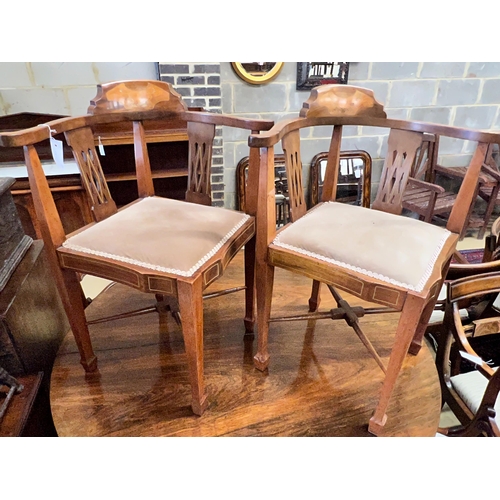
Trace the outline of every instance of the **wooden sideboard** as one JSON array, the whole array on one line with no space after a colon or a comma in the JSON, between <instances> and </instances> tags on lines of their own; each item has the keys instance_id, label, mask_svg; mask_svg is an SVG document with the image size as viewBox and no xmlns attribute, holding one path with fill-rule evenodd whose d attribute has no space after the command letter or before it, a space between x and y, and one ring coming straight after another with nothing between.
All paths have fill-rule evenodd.
<instances>
[{"instance_id":1,"label":"wooden sideboard","mask_svg":"<svg viewBox=\"0 0 500 500\"><path fill-rule=\"evenodd\" d=\"M188 140L185 122L173 121L166 127L161 128L153 122L146 127L146 134L156 194L162 196L183 200L187 186ZM66 141L61 134L55 138L64 142L65 171L61 171L53 162L49 141L45 141L37 148L66 233L72 232L93 220L78 170ZM134 160L132 129L119 129L108 126L95 131L96 146L102 144L105 156L100 155L100 160L113 197L119 207L137 199L137 189ZM22 148L0 148L0 177L14 177L16 181L11 190L25 233L35 239L42 238L32 199L23 154ZM63 117L58 115L31 113L19 113L0 117L0 130L18 130L39 125Z\"/></svg>"}]
</instances>

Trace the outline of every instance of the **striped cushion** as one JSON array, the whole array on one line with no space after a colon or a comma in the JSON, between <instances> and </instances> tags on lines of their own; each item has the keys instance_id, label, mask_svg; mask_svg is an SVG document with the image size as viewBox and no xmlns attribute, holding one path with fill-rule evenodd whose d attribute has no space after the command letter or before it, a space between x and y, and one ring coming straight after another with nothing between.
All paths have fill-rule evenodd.
<instances>
[{"instance_id":1,"label":"striped cushion","mask_svg":"<svg viewBox=\"0 0 500 500\"><path fill-rule=\"evenodd\" d=\"M454 389L464 402L474 415L478 410L489 380L478 371L472 371L467 373L457 375L450 378L451 383ZM500 398L497 398L494 408L497 414L500 410Z\"/></svg>"}]
</instances>

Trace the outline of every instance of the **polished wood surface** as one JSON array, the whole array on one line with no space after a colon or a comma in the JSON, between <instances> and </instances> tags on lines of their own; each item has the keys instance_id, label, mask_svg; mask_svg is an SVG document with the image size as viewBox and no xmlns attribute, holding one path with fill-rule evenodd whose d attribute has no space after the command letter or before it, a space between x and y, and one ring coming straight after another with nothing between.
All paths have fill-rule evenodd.
<instances>
[{"instance_id":1,"label":"polished wood surface","mask_svg":"<svg viewBox=\"0 0 500 500\"><path fill-rule=\"evenodd\" d=\"M68 334L56 358L51 381L51 404L53 417L59 436L368 436L367 423L376 405L384 374L345 322L318 321L276 322L270 328L269 350L274 360L267 371L261 372L253 367L252 358L256 351L257 339L245 338L241 319L245 313L243 297L231 294L204 300L205 377L209 407L201 417L192 415L189 378L181 329L170 316L160 319L156 313L90 325L91 338L100 361L98 373L84 374L79 364L79 355L72 335ZM426 346L417 356L407 357L388 409L389 419L381 436L434 436L438 425L441 403L438 377L431 354ZM277 268L273 309L276 317L298 312L306 314L310 280ZM152 304L150 296L117 284L100 294L87 309L88 319L92 320L111 312L118 313ZM361 317L364 330L386 362L393 342L399 313ZM243 256L241 251L226 270L225 275L207 291L211 292L241 283L243 278ZM334 307L334 301L325 296L322 304L325 308Z\"/></svg>"}]
</instances>

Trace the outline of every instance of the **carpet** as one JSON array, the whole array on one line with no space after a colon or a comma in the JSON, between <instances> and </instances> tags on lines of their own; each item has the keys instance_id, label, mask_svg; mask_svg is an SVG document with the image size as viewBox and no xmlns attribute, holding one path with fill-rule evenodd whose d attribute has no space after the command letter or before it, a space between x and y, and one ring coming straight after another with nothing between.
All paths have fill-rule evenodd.
<instances>
[{"instance_id":1,"label":"carpet","mask_svg":"<svg viewBox=\"0 0 500 500\"><path fill-rule=\"evenodd\" d=\"M471 249L469 250L462 250L461 249L460 254L464 256L468 262L468 263L473 264L481 263L483 258L484 250L485 249ZM457 262L454 257L451 262L453 263L457 263Z\"/></svg>"}]
</instances>

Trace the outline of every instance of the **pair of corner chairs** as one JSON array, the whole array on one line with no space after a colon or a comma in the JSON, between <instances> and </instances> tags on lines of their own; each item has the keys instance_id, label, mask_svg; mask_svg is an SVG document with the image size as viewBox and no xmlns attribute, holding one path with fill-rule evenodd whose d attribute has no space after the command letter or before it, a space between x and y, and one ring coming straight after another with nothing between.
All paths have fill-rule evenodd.
<instances>
[{"instance_id":1,"label":"pair of corner chairs","mask_svg":"<svg viewBox=\"0 0 500 500\"><path fill-rule=\"evenodd\" d=\"M23 147L33 198L53 273L80 353L82 366L88 373L98 369L87 324L78 273L97 275L155 295L158 302L171 299L179 308L188 365L194 414L202 415L207 405L203 373L203 290L222 275L230 260L244 247L246 300L245 329L248 334L254 330L256 296L258 345L254 361L260 371L269 366L268 338L275 267L281 267L311 278L310 317L344 318L353 329L381 368L381 394L368 428L371 433L379 435L385 423L388 403L407 354L417 354L457 242L463 229L489 143L500 143L500 134L429 124L388 119L383 108L370 90L346 85L327 85L314 88L297 118L274 123L190 110L168 83L153 81L128 81L101 85L85 116L56 120L41 127L0 134L0 146ZM427 133L478 142L446 228L401 216L402 197L411 167ZM347 205L335 202L343 125L380 126L388 131L388 149L377 196L371 208ZM36 149L36 143L63 134L73 151L96 221L66 236ZM245 213L211 206L210 177L212 146L216 127L236 127L249 131L249 170ZM186 124L189 140L188 183L185 202L155 197L145 133L148 124L164 125L176 120ZM126 123L133 134L139 199L119 209L111 197L95 146L97 129ZM332 133L321 203L306 210L300 151L302 129L332 125ZM339 290L384 307L365 312L400 312L400 318L394 341L388 362L380 357L362 330L357 316L363 315L340 295ZM276 232L274 149L280 142L284 153L289 186L291 222ZM339 305L337 312L319 313L321 283L325 283Z\"/></svg>"}]
</instances>

